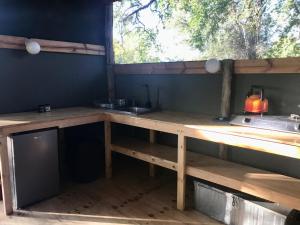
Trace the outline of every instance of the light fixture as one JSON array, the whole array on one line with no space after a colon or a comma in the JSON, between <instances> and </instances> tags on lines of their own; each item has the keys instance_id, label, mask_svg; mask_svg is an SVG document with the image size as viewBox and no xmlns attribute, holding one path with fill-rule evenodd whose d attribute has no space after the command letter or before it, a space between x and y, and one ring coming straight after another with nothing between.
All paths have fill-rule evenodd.
<instances>
[{"instance_id":1,"label":"light fixture","mask_svg":"<svg viewBox=\"0 0 300 225\"><path fill-rule=\"evenodd\" d=\"M26 39L25 44L27 52L34 55L39 53L41 49L41 48L40 44L36 41L32 39Z\"/></svg>"},{"instance_id":2,"label":"light fixture","mask_svg":"<svg viewBox=\"0 0 300 225\"><path fill-rule=\"evenodd\" d=\"M221 62L217 59L210 59L206 61L205 66L206 71L210 73L216 73L220 71L221 67Z\"/></svg>"}]
</instances>

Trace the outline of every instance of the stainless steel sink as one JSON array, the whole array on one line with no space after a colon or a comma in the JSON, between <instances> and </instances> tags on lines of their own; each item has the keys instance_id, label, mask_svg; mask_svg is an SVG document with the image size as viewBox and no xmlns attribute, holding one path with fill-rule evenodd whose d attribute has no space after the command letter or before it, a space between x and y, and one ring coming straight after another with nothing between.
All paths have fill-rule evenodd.
<instances>
[{"instance_id":1,"label":"stainless steel sink","mask_svg":"<svg viewBox=\"0 0 300 225\"><path fill-rule=\"evenodd\" d=\"M115 112L123 114L132 115L139 115L149 113L154 111L154 109L147 108L141 107L123 107L125 108L113 109L108 111Z\"/></svg>"},{"instance_id":2,"label":"stainless steel sink","mask_svg":"<svg viewBox=\"0 0 300 225\"><path fill-rule=\"evenodd\" d=\"M155 111L154 110L150 108L138 107L129 107L122 110L125 112L129 112L131 114L138 115L148 113Z\"/></svg>"}]
</instances>

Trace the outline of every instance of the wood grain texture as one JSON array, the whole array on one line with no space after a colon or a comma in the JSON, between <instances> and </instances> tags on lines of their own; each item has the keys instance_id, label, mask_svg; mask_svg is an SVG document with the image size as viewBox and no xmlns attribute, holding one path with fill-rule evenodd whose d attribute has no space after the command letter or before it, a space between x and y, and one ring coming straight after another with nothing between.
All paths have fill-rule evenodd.
<instances>
[{"instance_id":1,"label":"wood grain texture","mask_svg":"<svg viewBox=\"0 0 300 225\"><path fill-rule=\"evenodd\" d=\"M222 90L220 111L220 115L222 118L226 118L226 119L230 117L231 103L231 94L233 74L233 60L230 60L226 59L228 60L223 60L222 65L223 68L222 73ZM224 160L228 159L228 148L227 146L223 144L219 144L219 157Z\"/></svg>"},{"instance_id":2,"label":"wood grain texture","mask_svg":"<svg viewBox=\"0 0 300 225\"><path fill-rule=\"evenodd\" d=\"M252 129L240 127L232 127L235 129L228 129L227 130L228 126L223 127L197 126L188 126L190 127L185 129L185 134L186 136L198 139L239 147L251 150L261 151L262 152L279 155L296 159L300 159L300 152L299 141L300 135L294 134L287 134L282 135L279 131L278 134L270 131L258 129ZM242 133L244 129L246 132Z\"/></svg>"},{"instance_id":3,"label":"wood grain texture","mask_svg":"<svg viewBox=\"0 0 300 225\"><path fill-rule=\"evenodd\" d=\"M186 184L186 138L182 133L178 135L178 140L177 155L178 153L177 162L178 166L177 171L177 209L182 210L186 209L185 208L185 204Z\"/></svg>"},{"instance_id":4,"label":"wood grain texture","mask_svg":"<svg viewBox=\"0 0 300 225\"><path fill-rule=\"evenodd\" d=\"M156 141L156 132L153 130L149 130L149 143L154 144ZM149 164L149 176L151 177L155 177L156 173L156 168L154 164L150 163Z\"/></svg>"},{"instance_id":5,"label":"wood grain texture","mask_svg":"<svg viewBox=\"0 0 300 225\"><path fill-rule=\"evenodd\" d=\"M220 111L221 117L226 118L227 118L230 116L231 96L231 90L233 74L233 60L223 60L222 67L223 65L222 78L222 88L221 105L221 109Z\"/></svg>"},{"instance_id":6,"label":"wood grain texture","mask_svg":"<svg viewBox=\"0 0 300 225\"><path fill-rule=\"evenodd\" d=\"M156 112L143 115L137 117L112 113L107 113L108 119L113 122L155 130L169 133L178 134L182 129L185 136L192 137L204 140L236 146L248 148L260 151L264 151L275 154L284 155L295 158L300 158L300 135L296 134L275 131L237 126L232 126L225 122L218 122L213 119L215 118L211 116L176 112Z\"/></svg>"},{"instance_id":7,"label":"wood grain texture","mask_svg":"<svg viewBox=\"0 0 300 225\"><path fill-rule=\"evenodd\" d=\"M234 63L234 70L235 74L299 74L300 72L300 57L290 57L286 58L268 59L244 60L236 60Z\"/></svg>"},{"instance_id":8,"label":"wood grain texture","mask_svg":"<svg viewBox=\"0 0 300 225\"><path fill-rule=\"evenodd\" d=\"M160 131L168 133L178 134L179 132L179 128L177 123L175 123L168 121L168 116L163 113L155 113L147 114L139 116L130 116L116 113L112 113L108 112L107 115L108 120L112 122L119 123L132 126L138 127Z\"/></svg>"},{"instance_id":9,"label":"wood grain texture","mask_svg":"<svg viewBox=\"0 0 300 225\"><path fill-rule=\"evenodd\" d=\"M279 203L290 208L300 209L300 180L282 175L250 167L204 155L187 151L186 160L186 169L184 174L199 178L243 192L252 195L271 201ZM152 158L157 165L170 169L176 170L177 158L183 160L185 159L184 151L177 155L176 148L166 146L157 144L150 144L144 141L128 138L118 139L118 142L114 144L113 149L117 149L118 152L147 162L151 161ZM181 181L185 178L180 173L179 183L177 187L180 191L177 199L180 201L184 201L182 193L185 191ZM179 144L184 150L185 142L182 136L179 140ZM183 171L181 167L179 170L179 164L183 164L178 162L177 169L178 173ZM182 202L180 202L180 206L182 206Z\"/></svg>"},{"instance_id":10,"label":"wood grain texture","mask_svg":"<svg viewBox=\"0 0 300 225\"><path fill-rule=\"evenodd\" d=\"M0 152L1 180L2 192L3 204L5 205L4 210L5 215L9 215L13 213L13 209L12 194L11 189L12 191L11 183L10 168L9 161L9 157L8 155L11 150L12 146L12 139L9 137L4 137L0 138Z\"/></svg>"},{"instance_id":11,"label":"wood grain texture","mask_svg":"<svg viewBox=\"0 0 300 225\"><path fill-rule=\"evenodd\" d=\"M108 121L169 133L178 134L182 130L185 136L197 138L203 140L241 147L294 158L300 159L300 134L295 134L268 130L237 126L231 126L226 123L222 123L214 121L212 116L185 113L175 112L156 112L138 116L132 116L109 112L99 109L79 107L54 110L50 113L41 114L34 112L12 114L0 115L0 136L6 136L12 133L44 128L51 127L64 127L107 120Z\"/></svg>"},{"instance_id":12,"label":"wood grain texture","mask_svg":"<svg viewBox=\"0 0 300 225\"><path fill-rule=\"evenodd\" d=\"M191 74L189 75L198 74L207 74L207 73L204 66L206 62L202 61L194 62L190 61L190 62L186 61L188 62L174 62L154 63L132 64L115 64L114 67L114 73L117 75L163 75L167 74L182 75Z\"/></svg>"},{"instance_id":13,"label":"wood grain texture","mask_svg":"<svg viewBox=\"0 0 300 225\"><path fill-rule=\"evenodd\" d=\"M74 183L65 185L60 195L38 203L22 210L17 210L15 214L9 217L4 216L2 212L2 202L0 202L0 224L3 225L126 225L220 225L222 224L206 216L191 208L192 202L192 198L188 198L188 208L184 211L180 211L176 209L176 176L174 173L165 171L155 179L149 179L146 165L132 164L128 161L121 159L115 167L116 175L111 179L100 178L99 180L86 184L78 184ZM192 197L192 183L189 183L188 194Z\"/></svg>"},{"instance_id":14,"label":"wood grain texture","mask_svg":"<svg viewBox=\"0 0 300 225\"><path fill-rule=\"evenodd\" d=\"M261 151L285 156L300 159L300 135L288 133L236 126L230 126L226 123L215 122L210 116L199 115L175 112L157 112L139 116L131 116L109 112L99 109L81 107L54 110L50 113L46 113L40 114L36 112L32 112L2 115L0 117L0 134L2 138L4 146L1 147L2 172L5 176L2 180L4 193L9 193L10 182L7 176L6 167L9 161L6 155L9 150L9 141L6 137L13 133L51 127L65 127L95 122L106 121L106 146L109 146L109 151L114 151L143 160L147 162L174 170L178 172L178 189L179 209L184 208L184 201L183 197L184 189L184 182L186 174L204 179L273 201L278 202L293 208L300 209L300 192L299 194L300 187L299 180L236 164L212 158L206 158L200 154L195 154L190 158L191 152L187 156L187 162L185 165L185 138L189 137ZM158 145L154 143L138 144L134 141L125 140L124 143L116 143L109 145L110 139L109 124L115 122L155 130L176 134L179 136L178 143L178 151L166 146ZM11 211L11 201L9 201L9 194L4 206L9 214ZM286 188L286 183L288 183L290 188Z\"/></svg>"},{"instance_id":15,"label":"wood grain texture","mask_svg":"<svg viewBox=\"0 0 300 225\"><path fill-rule=\"evenodd\" d=\"M72 107L74 108L54 109L50 112L46 113L31 112L8 114L4 114L0 115L0 136L7 136L13 133L45 128L56 127L62 128L67 127L73 126L104 121L106 117L102 110L97 109L93 108L77 107Z\"/></svg>"},{"instance_id":16,"label":"wood grain texture","mask_svg":"<svg viewBox=\"0 0 300 225\"><path fill-rule=\"evenodd\" d=\"M172 170L177 171L177 149L166 146L154 144L150 144L146 142L130 138L122 138L118 137L111 145L111 150L143 161L163 167Z\"/></svg>"},{"instance_id":17,"label":"wood grain texture","mask_svg":"<svg viewBox=\"0 0 300 225\"><path fill-rule=\"evenodd\" d=\"M185 62L166 62L154 63L132 64L114 64L114 71L116 75L178 75L209 75L205 69L205 61L187 61ZM300 57L289 57L291 58L273 59L267 59L245 60L234 60L234 73L238 75L247 74L300 74Z\"/></svg>"},{"instance_id":18,"label":"wood grain texture","mask_svg":"<svg viewBox=\"0 0 300 225\"><path fill-rule=\"evenodd\" d=\"M51 52L78 54L99 55L105 55L105 50L104 46L98 45L80 43L68 42L49 40L40 39L36 39L32 38L39 43L41 47L41 51L50 52ZM25 42L27 38L23 37L19 37L3 35L0 35L0 48L13 49L22 50L26 50L25 46Z\"/></svg>"},{"instance_id":19,"label":"wood grain texture","mask_svg":"<svg viewBox=\"0 0 300 225\"><path fill-rule=\"evenodd\" d=\"M187 174L205 180L231 188L239 191L265 199L270 201L279 203L288 208L300 209L300 180L282 175L258 169L234 163L195 153L188 153Z\"/></svg>"},{"instance_id":20,"label":"wood grain texture","mask_svg":"<svg viewBox=\"0 0 300 225\"><path fill-rule=\"evenodd\" d=\"M111 178L112 176L112 155L111 150L112 152L111 141L111 123L109 121L105 121L104 123L104 127L105 133L104 131L105 137L105 168L106 178Z\"/></svg>"}]
</instances>

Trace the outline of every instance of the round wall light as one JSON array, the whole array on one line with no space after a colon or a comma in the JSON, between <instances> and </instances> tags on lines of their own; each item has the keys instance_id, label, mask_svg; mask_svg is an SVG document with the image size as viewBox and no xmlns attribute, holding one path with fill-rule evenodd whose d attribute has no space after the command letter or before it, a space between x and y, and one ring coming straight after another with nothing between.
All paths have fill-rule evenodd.
<instances>
[{"instance_id":1,"label":"round wall light","mask_svg":"<svg viewBox=\"0 0 300 225\"><path fill-rule=\"evenodd\" d=\"M39 53L41 51L41 47L39 43L36 41L32 39L27 39L25 42L25 44L27 52L34 55Z\"/></svg>"},{"instance_id":2,"label":"round wall light","mask_svg":"<svg viewBox=\"0 0 300 225\"><path fill-rule=\"evenodd\" d=\"M220 71L221 67L221 62L217 59L210 59L206 61L205 66L206 71L210 73L216 73Z\"/></svg>"}]
</instances>

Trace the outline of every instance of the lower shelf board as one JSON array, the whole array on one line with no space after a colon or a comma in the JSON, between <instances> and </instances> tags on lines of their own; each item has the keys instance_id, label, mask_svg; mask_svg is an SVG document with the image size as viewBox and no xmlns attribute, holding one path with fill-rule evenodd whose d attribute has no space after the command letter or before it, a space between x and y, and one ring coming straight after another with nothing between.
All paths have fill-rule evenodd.
<instances>
[{"instance_id":1,"label":"lower shelf board","mask_svg":"<svg viewBox=\"0 0 300 225\"><path fill-rule=\"evenodd\" d=\"M162 167L177 171L177 149L167 146L155 144L151 144L146 142L131 138L118 138L118 140L113 143L111 147L112 151L120 153L131 157L145 161Z\"/></svg>"},{"instance_id":2,"label":"lower shelf board","mask_svg":"<svg viewBox=\"0 0 300 225\"><path fill-rule=\"evenodd\" d=\"M242 192L281 204L284 206L300 210L300 180L298 179L243 165L192 152L187 151L186 174L198 178L231 188ZM147 142L130 138L119 138L111 145L112 151L116 152L154 164L166 168L177 171L177 148L156 144L151 144Z\"/></svg>"}]
</instances>

